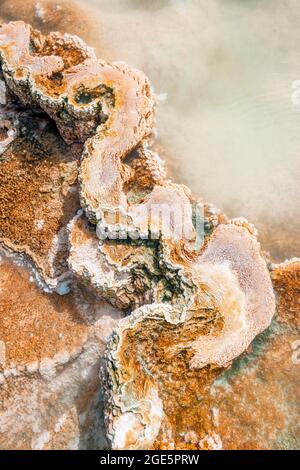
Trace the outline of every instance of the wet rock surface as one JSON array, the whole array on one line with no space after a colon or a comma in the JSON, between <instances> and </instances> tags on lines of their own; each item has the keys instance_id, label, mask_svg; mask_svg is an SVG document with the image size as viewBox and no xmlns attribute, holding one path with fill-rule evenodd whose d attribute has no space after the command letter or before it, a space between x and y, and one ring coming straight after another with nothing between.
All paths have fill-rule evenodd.
<instances>
[{"instance_id":1,"label":"wet rock surface","mask_svg":"<svg viewBox=\"0 0 300 470\"><path fill-rule=\"evenodd\" d=\"M242 218L230 220L211 206L195 199L187 188L168 179L161 159L151 148L156 100L146 75L121 63L108 63L97 59L94 52L77 37L55 32L45 36L27 24L17 21L0 26L0 44L2 95L0 130L0 241L4 250L0 268L1 295L0 302L1 429L0 444L1 448L103 448L109 444L115 449L149 449L292 448L298 446L297 401L292 396L297 378L297 316L299 312L299 261L269 266L260 249L255 228ZM49 293L43 292L31 282L29 271L22 264L29 262L33 278ZM200 242L197 215L200 209L202 222ZM266 407L269 394L276 396L275 403ZM263 420L261 415L266 409L269 415ZM277 300L277 316L272 320Z\"/></svg>"}]
</instances>

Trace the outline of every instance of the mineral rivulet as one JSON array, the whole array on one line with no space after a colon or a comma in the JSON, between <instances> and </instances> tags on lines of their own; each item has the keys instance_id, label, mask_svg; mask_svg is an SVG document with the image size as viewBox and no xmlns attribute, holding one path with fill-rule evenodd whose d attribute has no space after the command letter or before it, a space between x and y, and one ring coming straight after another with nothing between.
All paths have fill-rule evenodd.
<instances>
[{"instance_id":1,"label":"mineral rivulet","mask_svg":"<svg viewBox=\"0 0 300 470\"><path fill-rule=\"evenodd\" d=\"M288 424L270 437L267 419L256 424L261 431L261 441L256 440L257 428L250 428L245 438L243 407L238 409L234 400L251 401L251 391L256 385L246 380L248 371L255 378L255 368L246 368L238 386L232 378L233 395L228 396L219 384L229 383L237 365L252 357L251 349L265 334L266 359L260 347L255 360L268 370L268 376L273 380L270 363L273 347L282 348L282 338L295 336L294 322L300 306L294 300L299 293L299 266L297 262L275 266L267 263L260 249L255 228L243 218L230 219L211 206L195 199L187 187L173 182L167 177L162 160L151 148L156 100L146 75L121 63L110 63L97 59L93 50L75 35L52 33L45 36L20 20L0 26L1 101L0 116L0 241L7 255L19 263L29 262L36 280L49 294L33 286L33 309L29 308L28 294L29 276L24 267L12 265L5 259L2 264L0 354L2 406L0 446L4 448L84 448L105 446L103 414L108 438L113 449L195 449L292 447L291 440L286 444L284 433L296 433L292 409L285 409ZM280 396L277 414L283 409L286 394L280 395L281 383L279 379L273 390ZM17 278L19 306L7 294ZM277 294L279 319L274 321L275 303L272 280ZM265 410L262 387L257 414ZM289 328L275 328L284 317ZM99 396L100 390L104 392L104 411ZM230 406L235 406L234 423Z\"/></svg>"}]
</instances>

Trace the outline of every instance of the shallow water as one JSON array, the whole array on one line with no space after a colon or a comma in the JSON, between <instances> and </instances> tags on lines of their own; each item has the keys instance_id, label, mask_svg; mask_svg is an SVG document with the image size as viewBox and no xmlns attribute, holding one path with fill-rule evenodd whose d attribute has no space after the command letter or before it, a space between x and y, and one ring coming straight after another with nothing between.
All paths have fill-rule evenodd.
<instances>
[{"instance_id":1,"label":"shallow water","mask_svg":"<svg viewBox=\"0 0 300 470\"><path fill-rule=\"evenodd\" d=\"M177 181L187 184L197 195L223 209L231 216L243 215L258 227L263 249L270 251L273 257L278 260L300 255L299 186L300 166L300 105L292 102L293 82L300 79L299 41L300 37L300 10L298 0L168 0L147 1L127 0L81 0L97 32L90 40L104 58L112 60L122 60L144 70L150 78L157 93L167 93L167 99L158 109L158 133L160 141L170 154L171 167Z\"/></svg>"}]
</instances>

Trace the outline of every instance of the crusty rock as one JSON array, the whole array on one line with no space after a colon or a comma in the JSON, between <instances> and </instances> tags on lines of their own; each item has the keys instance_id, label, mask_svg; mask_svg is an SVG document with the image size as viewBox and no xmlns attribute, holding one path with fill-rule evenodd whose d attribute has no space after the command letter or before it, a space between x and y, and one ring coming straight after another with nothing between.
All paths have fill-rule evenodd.
<instances>
[{"instance_id":1,"label":"crusty rock","mask_svg":"<svg viewBox=\"0 0 300 470\"><path fill-rule=\"evenodd\" d=\"M64 142L54 129L52 123L45 114L30 111L15 103L9 103L0 106L0 127L4 134L4 140L0 140L0 245L10 251L17 252L28 260L33 268L37 278L43 287L49 290L58 289L72 277L67 264L68 252L68 241L66 229L66 225L76 212L79 206L77 179L77 162Z\"/></svg>"},{"instance_id":2,"label":"crusty rock","mask_svg":"<svg viewBox=\"0 0 300 470\"><path fill-rule=\"evenodd\" d=\"M88 215L97 220L102 220L103 210L110 210L114 206L123 203L121 191L122 183L121 161L144 139L150 136L153 124L154 101L147 78L140 72L130 69L124 64L119 63L111 64L96 60L92 50L88 48L76 37L54 33L46 37L20 21L5 25L1 28L0 45L3 75L9 87L20 99L23 103L38 105L54 119L62 135L67 142L83 142L94 133L94 137L86 142L80 173L82 206L86 208ZM153 162L148 163L148 168L153 167L152 179L159 178L157 172L159 165ZM17 48L13 44L18 37Z\"/></svg>"},{"instance_id":3,"label":"crusty rock","mask_svg":"<svg viewBox=\"0 0 300 470\"><path fill-rule=\"evenodd\" d=\"M203 263L204 271L209 271L209 266L222 266L224 270L223 277L212 279L211 293L216 299L216 305L224 319L224 327L221 334L214 337L204 336L198 339L196 347L197 351L191 363L192 367L200 367L209 364L225 365L246 350L256 335L262 332L270 325L275 309L275 304L273 290L264 259L260 255L260 248L254 236L245 228L235 224L230 224L217 227L200 258L200 263ZM227 272L228 267L235 279Z\"/></svg>"},{"instance_id":4,"label":"crusty rock","mask_svg":"<svg viewBox=\"0 0 300 470\"><path fill-rule=\"evenodd\" d=\"M90 227L86 218L81 214L73 219L69 226L70 253L69 258L69 264L71 269L80 280L97 291L101 297L105 299L113 305L123 310L133 309L139 306L153 301L151 289L152 279L159 274L158 270L155 264L155 246L151 244L143 244L137 241L134 245L126 241L117 243L113 240L103 243L96 235L95 231Z\"/></svg>"},{"instance_id":5,"label":"crusty rock","mask_svg":"<svg viewBox=\"0 0 300 470\"><path fill-rule=\"evenodd\" d=\"M113 91L112 113L107 112L108 117L103 126L99 126L94 136L86 142L83 154L83 160L80 168L81 200L82 207L86 210L88 216L92 221L97 222L102 219L104 210L110 210L113 202L113 207L125 204L120 176L125 182L128 177L128 170L122 173L123 166L122 162L137 146L151 135L153 124L153 116L155 100L151 92L149 82L141 72L128 68L125 64L115 63L110 65L103 63L97 63L95 84L99 82L111 84Z\"/></svg>"},{"instance_id":6,"label":"crusty rock","mask_svg":"<svg viewBox=\"0 0 300 470\"><path fill-rule=\"evenodd\" d=\"M4 79L9 88L20 100L24 104L40 107L54 119L61 133L69 143L77 140L82 141L90 134L98 119L101 119L96 103L90 107L86 114L87 120L83 123L78 121L77 117L81 109L76 100L76 85L74 81L74 68L82 66L89 59L96 59L93 50L85 45L78 37L65 34L54 33L44 36L40 33L21 21L0 25L0 48L1 66Z\"/></svg>"},{"instance_id":7,"label":"crusty rock","mask_svg":"<svg viewBox=\"0 0 300 470\"><path fill-rule=\"evenodd\" d=\"M172 376L174 380L180 381L178 374L182 373L182 367L186 371L198 369L208 365L221 367L227 365L236 357L246 350L255 336L269 326L274 313L275 305L272 287L266 265L259 252L259 246L255 238L247 229L239 224L232 223L218 226L208 240L200 256L192 261L176 256L177 276L181 278L178 282L183 290L186 284L186 303L169 299L167 303L156 303L139 308L128 317L120 321L107 350L106 365L107 374L106 385L107 400L106 417L109 436L112 442L112 447L118 449L142 449L161 445L160 429L172 435L176 432L169 423L170 417L164 411L165 407L170 408L170 400L178 400L176 395L169 395L163 385L166 378ZM169 256L170 263L175 266L174 257ZM177 363L180 356L181 368Z\"/></svg>"},{"instance_id":8,"label":"crusty rock","mask_svg":"<svg viewBox=\"0 0 300 470\"><path fill-rule=\"evenodd\" d=\"M272 264L270 268L271 272L271 277L276 294L277 300L277 308L281 321L290 324L295 324L300 328L300 317L299 313L300 309L300 258L294 258L285 262L276 264Z\"/></svg>"},{"instance_id":9,"label":"crusty rock","mask_svg":"<svg viewBox=\"0 0 300 470\"><path fill-rule=\"evenodd\" d=\"M2 72L8 87L23 103L38 106L53 118L62 136L68 143L85 142L82 165L80 170L81 196L82 205L91 219L100 220L102 211L101 206L103 197L109 192L118 195L118 179L120 162L141 142L151 135L153 124L153 115L155 102L148 80L142 72L132 69L121 63L108 63L96 59L93 50L89 48L77 37L55 33L45 36L22 22L11 22L0 27L0 52Z\"/></svg>"},{"instance_id":10,"label":"crusty rock","mask_svg":"<svg viewBox=\"0 0 300 470\"><path fill-rule=\"evenodd\" d=\"M142 145L128 155L124 161L118 158L112 161L108 159L102 163L99 158L97 165L98 174L102 176L97 188L101 204L94 220L97 224L97 234L101 239L110 238L145 238L158 239L160 235L170 237L181 238L183 229L188 238L193 238L192 213L192 204L190 192L185 186L176 184L167 179L159 156L146 147ZM82 188L81 195L84 191L85 183L81 180ZM81 172L85 164L83 161Z\"/></svg>"},{"instance_id":11,"label":"crusty rock","mask_svg":"<svg viewBox=\"0 0 300 470\"><path fill-rule=\"evenodd\" d=\"M98 421L101 420L102 406L99 390L100 386L99 375L100 359L104 349L106 340L120 314L79 287L74 287L72 293L62 296L55 293L47 295L38 288L23 265L5 257L1 252L0 272L0 449L58 449L103 448L107 446L104 430L98 427Z\"/></svg>"}]
</instances>

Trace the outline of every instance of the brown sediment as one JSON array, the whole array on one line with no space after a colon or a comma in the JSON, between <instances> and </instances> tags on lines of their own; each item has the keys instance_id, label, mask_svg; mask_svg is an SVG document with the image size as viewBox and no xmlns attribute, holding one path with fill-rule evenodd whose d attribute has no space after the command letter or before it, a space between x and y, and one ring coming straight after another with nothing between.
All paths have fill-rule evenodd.
<instances>
[{"instance_id":1,"label":"brown sediment","mask_svg":"<svg viewBox=\"0 0 300 470\"><path fill-rule=\"evenodd\" d=\"M61 296L57 294L48 295L44 293L31 281L29 273L21 266L14 265L10 261L6 260L0 263L0 287L1 291L0 304L0 338L5 344L5 367L24 365L47 358L53 358L57 353L65 351L70 352L76 350L83 345L87 338L87 327L80 315L72 296Z\"/></svg>"},{"instance_id":2,"label":"brown sediment","mask_svg":"<svg viewBox=\"0 0 300 470\"><path fill-rule=\"evenodd\" d=\"M56 279L67 271L67 262L68 250L66 237L62 232L64 228L79 206L77 184L77 162L47 117L38 114L34 115L26 110L15 107L12 112L15 120L16 136L1 156L0 163L0 241L3 246L23 254L34 264L44 282L55 287Z\"/></svg>"},{"instance_id":3,"label":"brown sediment","mask_svg":"<svg viewBox=\"0 0 300 470\"><path fill-rule=\"evenodd\" d=\"M86 218L81 214L73 219L68 228L69 232L70 247L69 264L76 277L95 291L103 298L119 309L124 310L133 309L143 304L151 302L151 276L157 275L158 271L154 261L154 246L147 246L140 243L133 244L126 242L116 244L113 240L101 243L96 234L89 225Z\"/></svg>"}]
</instances>

